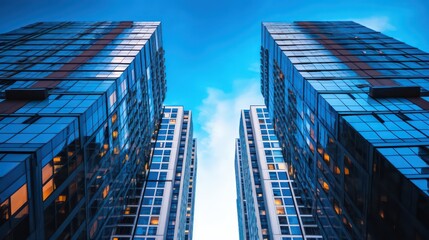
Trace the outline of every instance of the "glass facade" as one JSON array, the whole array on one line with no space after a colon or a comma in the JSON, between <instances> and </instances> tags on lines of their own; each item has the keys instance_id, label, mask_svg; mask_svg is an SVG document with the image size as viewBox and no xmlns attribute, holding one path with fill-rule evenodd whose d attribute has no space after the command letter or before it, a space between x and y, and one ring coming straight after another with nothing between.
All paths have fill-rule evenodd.
<instances>
[{"instance_id":1,"label":"glass facade","mask_svg":"<svg viewBox=\"0 0 429 240\"><path fill-rule=\"evenodd\" d=\"M143 190L135 194L134 201L126 206L123 219L127 219L118 224L111 238L113 240L119 240L134 239L138 240L175 239L192 239L193 211L195 187L196 161L196 140L192 138L193 134L192 119L192 114L181 107L169 106L164 108L163 116L157 136L152 142L152 146L151 163L146 166L149 172L147 181Z\"/></svg>"},{"instance_id":2,"label":"glass facade","mask_svg":"<svg viewBox=\"0 0 429 240\"><path fill-rule=\"evenodd\" d=\"M284 161L278 139L275 134L271 120L267 110L264 106L251 106L249 110L242 110L240 124L240 138L236 140L235 171L236 171L237 207L240 239L274 239L283 240L322 239L319 229L311 211L303 203L300 196L300 191L297 187L294 180L289 177L289 165Z\"/></svg>"},{"instance_id":3,"label":"glass facade","mask_svg":"<svg viewBox=\"0 0 429 240\"><path fill-rule=\"evenodd\" d=\"M261 71L261 90L281 146L283 155L290 167L289 173L302 190L302 203L314 212L324 237L334 239L425 239L429 234L429 174L429 140L427 120L429 107L429 54L392 38L352 22L297 22L293 23L262 23Z\"/></svg>"},{"instance_id":4,"label":"glass facade","mask_svg":"<svg viewBox=\"0 0 429 240\"><path fill-rule=\"evenodd\" d=\"M109 237L125 206L132 200L128 196L140 187L148 175L144 167L148 162L150 154L150 140L160 121L163 102L166 90L164 59L160 22L40 22L0 35L0 200L1 210L0 239L97 239Z\"/></svg>"}]
</instances>

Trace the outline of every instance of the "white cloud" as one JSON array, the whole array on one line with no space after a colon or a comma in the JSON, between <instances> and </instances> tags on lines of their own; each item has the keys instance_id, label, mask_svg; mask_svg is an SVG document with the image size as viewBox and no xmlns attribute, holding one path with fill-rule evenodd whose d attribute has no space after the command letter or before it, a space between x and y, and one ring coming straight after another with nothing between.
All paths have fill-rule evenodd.
<instances>
[{"instance_id":1,"label":"white cloud","mask_svg":"<svg viewBox=\"0 0 429 240\"><path fill-rule=\"evenodd\" d=\"M384 16L374 16L372 17L356 19L351 19L351 20L370 28L376 31L382 32L385 31L392 31L396 29L390 22L390 20L388 17Z\"/></svg>"},{"instance_id":2,"label":"white cloud","mask_svg":"<svg viewBox=\"0 0 429 240\"><path fill-rule=\"evenodd\" d=\"M208 88L207 93L208 95L198 109L200 117L196 120L201 124L201 132L196 132L198 148L198 164L196 188L196 194L194 228L194 237L196 240L225 239L238 239L238 226L236 208L235 171L234 173L235 140L238 136L240 113L241 109L249 108L252 104L257 105L264 104L260 92L259 80L251 79L246 81L237 81L233 83L234 89L232 93L226 93L220 89Z\"/></svg>"}]
</instances>

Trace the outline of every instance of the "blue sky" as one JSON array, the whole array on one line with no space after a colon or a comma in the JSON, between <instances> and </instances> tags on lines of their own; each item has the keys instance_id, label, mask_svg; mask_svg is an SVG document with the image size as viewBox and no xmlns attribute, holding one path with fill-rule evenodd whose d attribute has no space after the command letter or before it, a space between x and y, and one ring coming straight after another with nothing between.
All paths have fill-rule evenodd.
<instances>
[{"instance_id":1,"label":"blue sky","mask_svg":"<svg viewBox=\"0 0 429 240\"><path fill-rule=\"evenodd\" d=\"M228 1L224 0L210 1L179 0L175 1L146 0L123 1L103 0L90 1L50 0L28 1L18 0L10 1L0 0L0 32L5 32L24 25L39 21L94 21L105 20L162 21L168 87L166 104L182 105L193 111L195 134L198 139L199 175L197 179L197 193L194 235L196 239L238 239L235 204L235 185L233 164L234 154L234 139L238 134L238 124L239 110L253 104L262 104L262 99L259 90L259 65L260 31L262 21L330 20L355 20L425 51L429 51L429 31L427 27L429 20L429 1L425 0L358 1L302 0Z\"/></svg>"}]
</instances>

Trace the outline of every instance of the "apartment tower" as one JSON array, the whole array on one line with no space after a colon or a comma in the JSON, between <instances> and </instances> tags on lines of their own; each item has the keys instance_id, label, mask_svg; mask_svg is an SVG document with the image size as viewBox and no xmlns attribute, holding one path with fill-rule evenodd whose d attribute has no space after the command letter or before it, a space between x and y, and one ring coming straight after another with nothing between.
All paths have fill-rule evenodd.
<instances>
[{"instance_id":1,"label":"apartment tower","mask_svg":"<svg viewBox=\"0 0 429 240\"><path fill-rule=\"evenodd\" d=\"M429 54L397 40L353 22L296 22L292 23L262 23L261 71L261 90L284 156L290 168L289 175L302 191L301 198L304 205L312 210L325 238L330 239L425 239L429 234L429 91Z\"/></svg>"},{"instance_id":2,"label":"apartment tower","mask_svg":"<svg viewBox=\"0 0 429 240\"><path fill-rule=\"evenodd\" d=\"M294 181L289 176L288 165L285 161L269 115L265 106L250 106L250 110L242 110L241 114L239 139L236 139L236 149L235 162L237 197L237 207L240 239L289 240L305 239L310 240L322 239L318 226L311 212L303 203L300 196L301 192Z\"/></svg>"},{"instance_id":3,"label":"apartment tower","mask_svg":"<svg viewBox=\"0 0 429 240\"><path fill-rule=\"evenodd\" d=\"M191 111L184 110L182 106L168 106L164 108L162 120L157 136L152 142L152 148L151 161L148 165L149 173L148 178L143 191L136 197L134 202L126 206L124 213L123 221L120 222L111 238L113 240L125 240L129 239L144 240L177 240L192 239L192 228L193 224L196 168L197 164L196 145L196 141L193 137L192 116Z\"/></svg>"},{"instance_id":4,"label":"apartment tower","mask_svg":"<svg viewBox=\"0 0 429 240\"><path fill-rule=\"evenodd\" d=\"M126 205L131 201L127 196L140 189L149 172L143 167L149 163L152 136L160 121L163 102L166 90L164 56L161 33L161 24L157 22L125 22L45 22L35 23L0 35L0 231L0 239L97 239L109 237L115 224L119 221Z\"/></svg>"}]
</instances>

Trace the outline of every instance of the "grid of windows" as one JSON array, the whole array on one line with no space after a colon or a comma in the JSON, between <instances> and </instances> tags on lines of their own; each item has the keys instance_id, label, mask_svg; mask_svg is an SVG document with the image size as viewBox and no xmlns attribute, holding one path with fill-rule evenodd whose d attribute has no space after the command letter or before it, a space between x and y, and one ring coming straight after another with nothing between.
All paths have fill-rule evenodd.
<instances>
[{"instance_id":1,"label":"grid of windows","mask_svg":"<svg viewBox=\"0 0 429 240\"><path fill-rule=\"evenodd\" d=\"M192 235L194 196L195 188L196 158L196 140L192 139L193 131L190 111L186 111L181 107L172 107L168 106L164 107L163 116L158 129L156 138L153 139L152 144L151 162L146 166L148 171L147 180L141 190L128 197L133 196L135 200L127 206L122 216L129 219L118 224L111 239L135 239L144 240L167 239L191 239Z\"/></svg>"},{"instance_id":2,"label":"grid of windows","mask_svg":"<svg viewBox=\"0 0 429 240\"><path fill-rule=\"evenodd\" d=\"M424 169L424 157L414 161L403 161L397 157L383 156L387 148L410 148L425 149L429 143L425 121L429 104L427 95L428 87L429 54L353 22L334 22L263 23L261 55L261 89L281 145L282 153L293 172L291 176L302 191L301 198L303 203L317 213L317 220L324 236L349 239L376 238L417 238L428 235L429 226L416 212L428 203L425 184L429 181ZM389 186L398 179L404 181L402 190L398 192ZM410 203L401 200L405 191L419 201ZM391 211L386 214L387 205ZM417 90L410 94L411 89ZM408 226L413 221L413 227ZM409 175L404 172L415 173Z\"/></svg>"},{"instance_id":3,"label":"grid of windows","mask_svg":"<svg viewBox=\"0 0 429 240\"><path fill-rule=\"evenodd\" d=\"M147 175L144 168L149 159L151 137L159 120L166 89L165 84L164 62L160 22L39 22L0 35L0 89L0 156L27 154L31 155L14 166L5 158L0 159L0 165L7 164L2 176L19 176L19 186L11 181L0 181L0 202L4 215L0 228L0 236L9 239L24 239L28 237L38 239L92 239L107 238L111 233L116 222L125 221L119 217L123 207L133 201L127 193L139 190ZM18 189L20 196L28 196L19 203L13 195ZM24 210L19 216L14 213Z\"/></svg>"},{"instance_id":4,"label":"grid of windows","mask_svg":"<svg viewBox=\"0 0 429 240\"><path fill-rule=\"evenodd\" d=\"M196 139L193 139L192 144L192 152L190 170L189 189L188 193L188 197L186 211L186 223L185 236L185 240L192 240L193 236L193 229L195 198L196 185L197 165L197 146Z\"/></svg>"},{"instance_id":5,"label":"grid of windows","mask_svg":"<svg viewBox=\"0 0 429 240\"><path fill-rule=\"evenodd\" d=\"M284 160L272 123L266 108L261 106L251 106L249 110L243 110L242 115L240 137L236 142L236 164L237 204L239 216L240 239L253 239L252 237L267 239L321 239L319 229L313 216L307 207L303 206L299 195L294 194L299 192L289 176L287 164ZM255 234L252 229L259 231ZM247 172L254 172L249 176ZM250 159L250 163L244 163ZM254 185L247 185L249 182ZM249 148L249 152L244 151ZM246 129L246 133L242 130Z\"/></svg>"}]
</instances>

